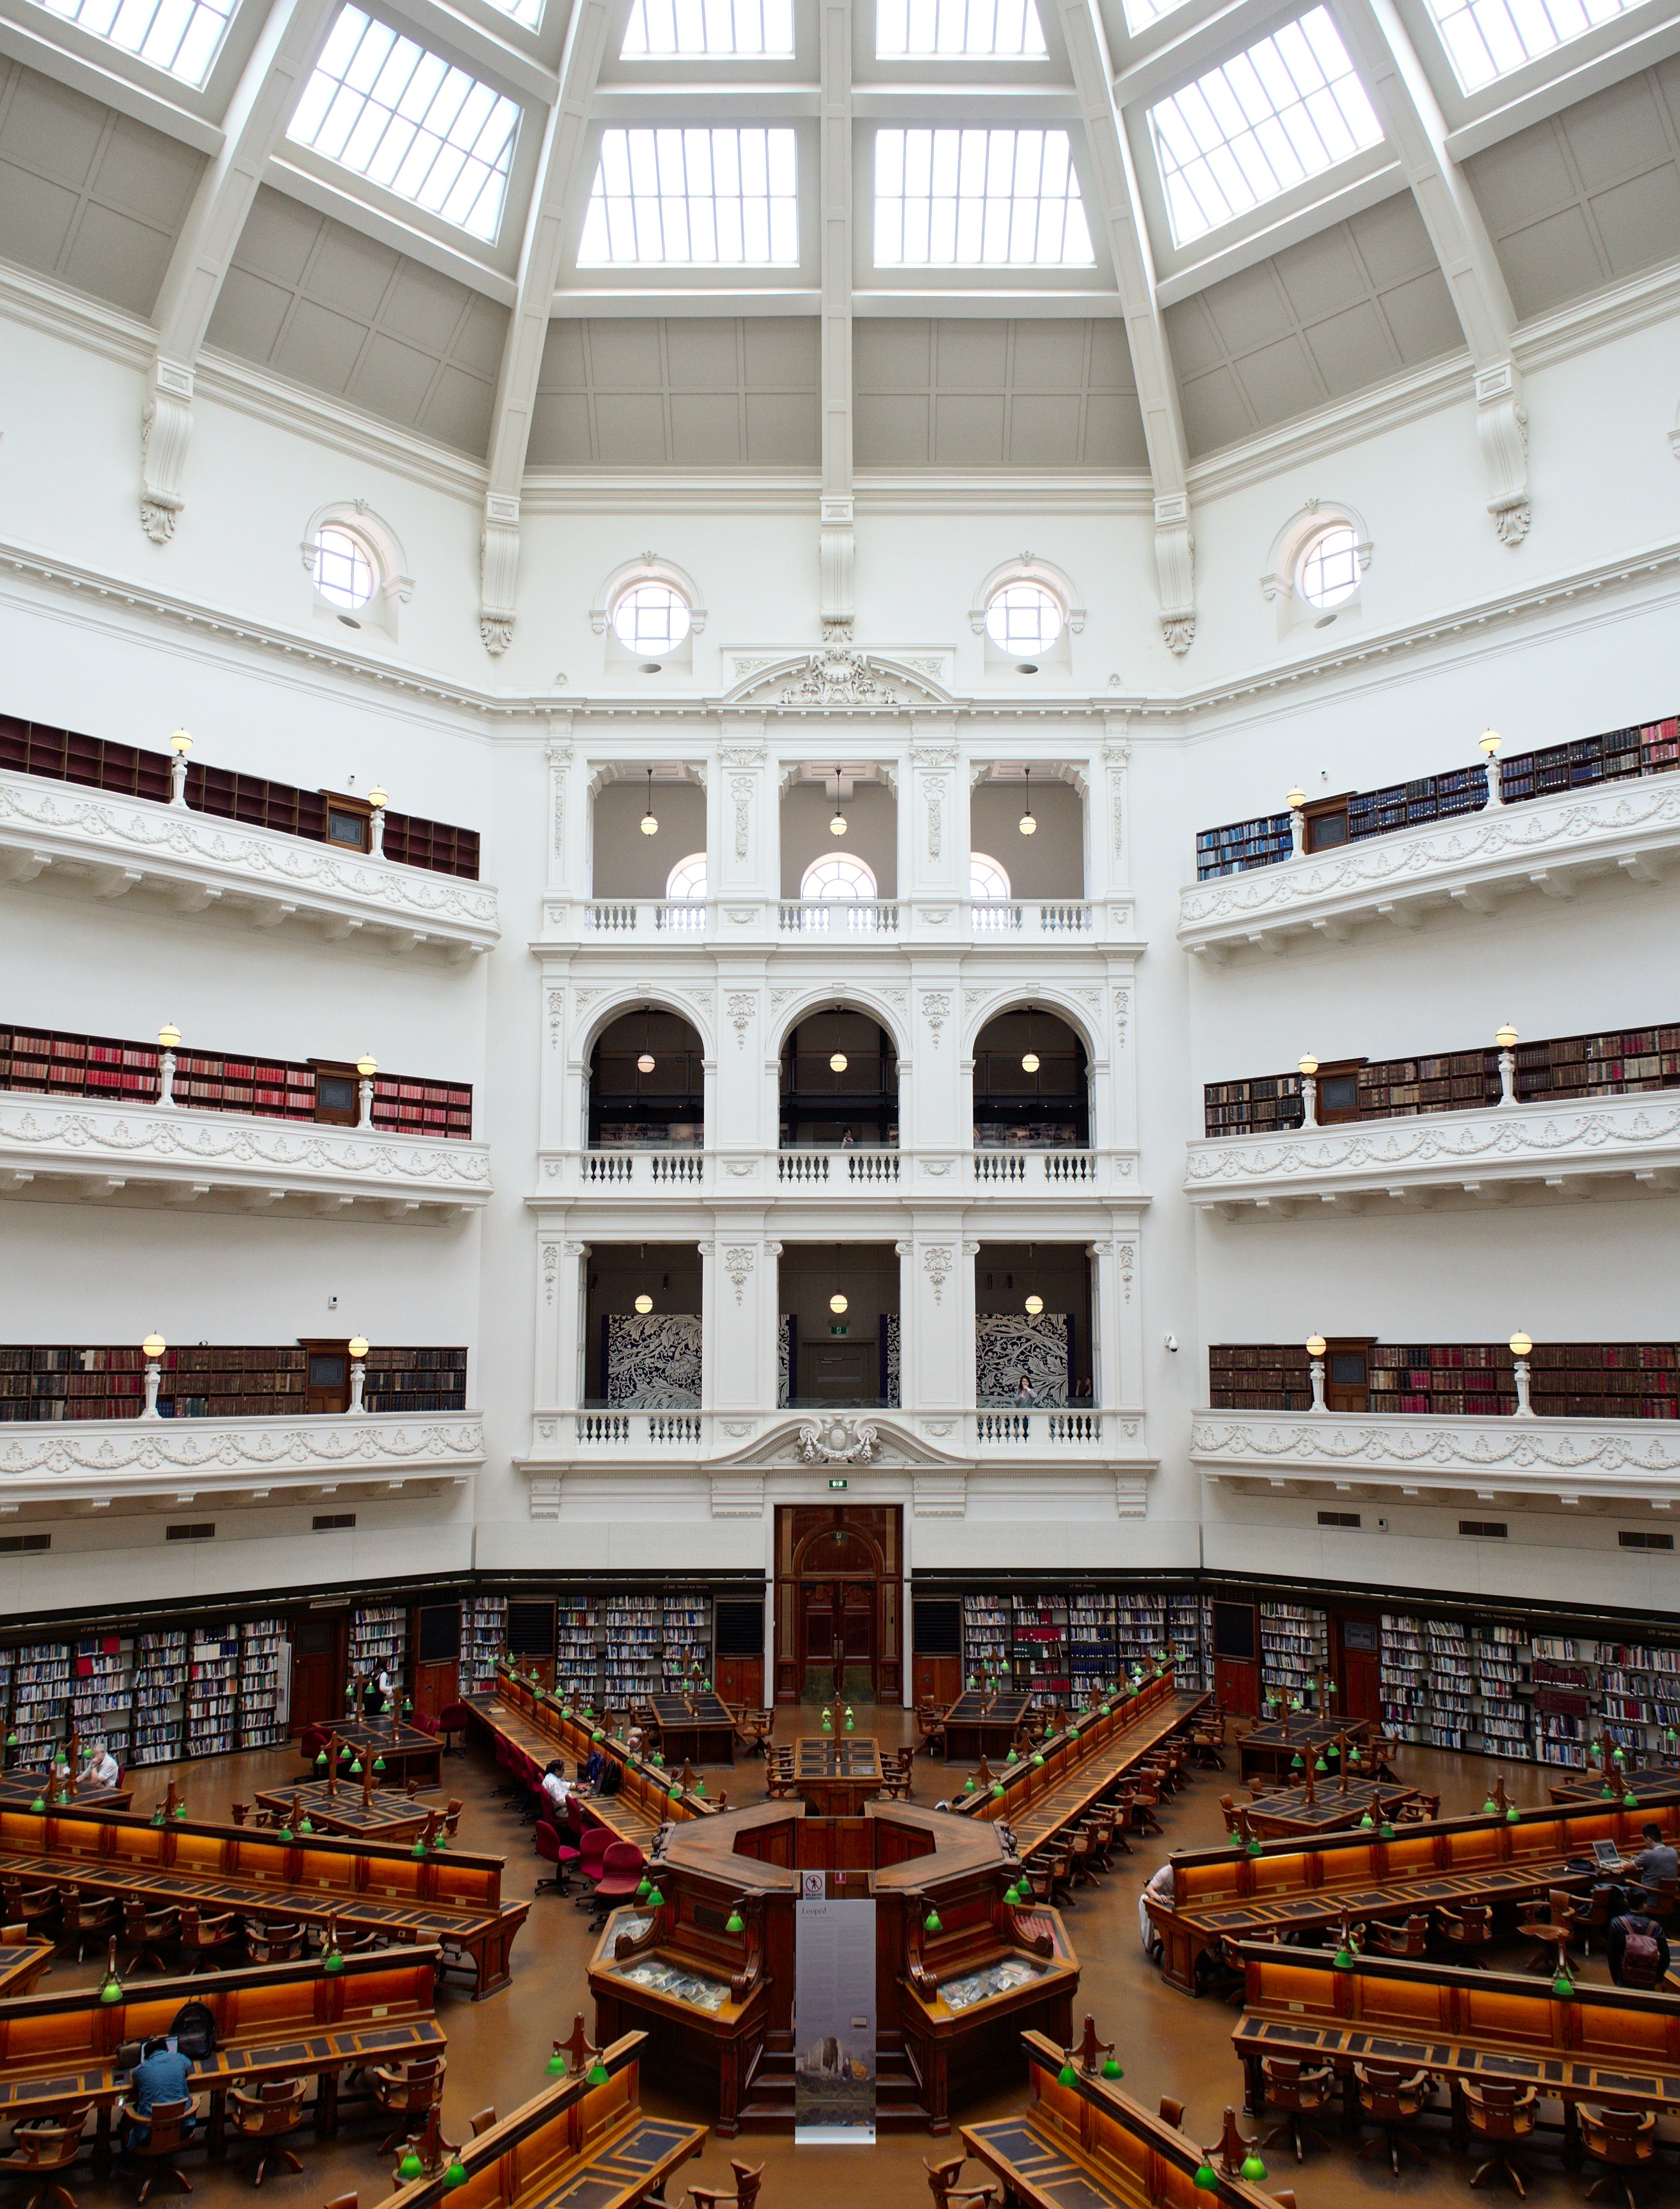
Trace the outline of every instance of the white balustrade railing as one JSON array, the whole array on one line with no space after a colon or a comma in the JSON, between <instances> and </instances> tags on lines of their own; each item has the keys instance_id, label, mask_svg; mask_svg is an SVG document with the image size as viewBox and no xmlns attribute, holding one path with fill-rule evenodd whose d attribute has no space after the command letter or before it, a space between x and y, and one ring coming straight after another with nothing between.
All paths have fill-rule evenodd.
<instances>
[{"instance_id":1,"label":"white balustrade railing","mask_svg":"<svg viewBox=\"0 0 1680 2209\"><path fill-rule=\"evenodd\" d=\"M708 906L705 900L623 900L591 901L584 906L584 925L587 933L615 935L643 932L702 936L708 932Z\"/></svg>"},{"instance_id":2,"label":"white balustrade railing","mask_svg":"<svg viewBox=\"0 0 1680 2209\"><path fill-rule=\"evenodd\" d=\"M1086 1150L1051 1148L1043 1150L977 1150L973 1154L974 1177L978 1183L1023 1184L1039 1177L1035 1169L1041 1165L1043 1180L1063 1184L1092 1184L1099 1178L1096 1154Z\"/></svg>"},{"instance_id":3,"label":"white balustrade railing","mask_svg":"<svg viewBox=\"0 0 1680 2209\"><path fill-rule=\"evenodd\" d=\"M975 1416L978 1442L985 1447L1005 1444L1094 1448L1102 1442L1103 1423L1100 1412L1089 1409L1068 1408L1027 1411L1011 1409L979 1411Z\"/></svg>"},{"instance_id":4,"label":"white balustrade railing","mask_svg":"<svg viewBox=\"0 0 1680 2209\"><path fill-rule=\"evenodd\" d=\"M727 1153L729 1183L759 1177L788 1191L888 1193L945 1183L953 1168L953 1153L936 1146L924 1152L873 1144L806 1147ZM718 1188L720 1171L709 1151L682 1146L650 1146L545 1153L541 1167L544 1182L590 1189L692 1195ZM1037 1197L1051 1189L1073 1194L1130 1186L1135 1176L1135 1154L1051 1146L1029 1148L978 1148L970 1153L972 1182L990 1192ZM963 1172L959 1152L954 1170Z\"/></svg>"},{"instance_id":5,"label":"white balustrade railing","mask_svg":"<svg viewBox=\"0 0 1680 2209\"><path fill-rule=\"evenodd\" d=\"M922 893L912 899L781 898L750 891L726 899L654 900L599 894L575 899L551 896L545 901L544 935L552 941L684 941L695 943L786 942L804 938L889 941L906 947L969 942L993 946L1132 940L1135 910L1128 901L1093 902L1080 897L978 900Z\"/></svg>"},{"instance_id":6,"label":"white balustrade railing","mask_svg":"<svg viewBox=\"0 0 1680 2209\"><path fill-rule=\"evenodd\" d=\"M690 1407L587 1407L567 1412L558 1430L560 1452L630 1458L672 1452L728 1458L740 1452L744 1432L762 1436L772 1430L825 1419L836 1409L848 1420L910 1429L917 1416L898 1405L822 1407L784 1405L774 1410L734 1414L720 1425L714 1413ZM986 1455L1002 1450L1031 1457L1101 1458L1105 1443L1124 1457L1138 1447L1123 1440L1123 1427L1090 1404L1058 1405L1009 1404L977 1408L960 1416L955 1436L938 1446L952 1454ZM539 1433L548 1436L545 1455L555 1448L555 1427L539 1423Z\"/></svg>"},{"instance_id":7,"label":"white balustrade railing","mask_svg":"<svg viewBox=\"0 0 1680 2209\"><path fill-rule=\"evenodd\" d=\"M1020 904L1005 900L976 901L971 907L971 924L974 934L991 936L1016 935L1021 932L1023 922L1023 908Z\"/></svg>"},{"instance_id":8,"label":"white balustrade railing","mask_svg":"<svg viewBox=\"0 0 1680 2209\"><path fill-rule=\"evenodd\" d=\"M701 1183L704 1175L703 1155L692 1152L674 1150L669 1153L653 1152L647 1153L653 1183L692 1186Z\"/></svg>"},{"instance_id":9,"label":"white balustrade railing","mask_svg":"<svg viewBox=\"0 0 1680 2209\"><path fill-rule=\"evenodd\" d=\"M784 900L780 905L780 929L786 935L862 937L895 935L899 927L899 908L895 900L825 899Z\"/></svg>"},{"instance_id":10,"label":"white balustrade railing","mask_svg":"<svg viewBox=\"0 0 1680 2209\"><path fill-rule=\"evenodd\" d=\"M575 1415L577 1441L581 1446L631 1448L643 1446L699 1448L704 1431L703 1415L695 1411L581 1411Z\"/></svg>"}]
</instances>

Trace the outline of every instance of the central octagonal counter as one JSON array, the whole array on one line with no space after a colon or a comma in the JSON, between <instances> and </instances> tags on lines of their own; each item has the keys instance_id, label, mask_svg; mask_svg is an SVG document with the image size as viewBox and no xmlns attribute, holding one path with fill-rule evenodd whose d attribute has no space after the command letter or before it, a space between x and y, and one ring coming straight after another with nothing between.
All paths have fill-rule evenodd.
<instances>
[{"instance_id":1,"label":"central octagonal counter","mask_svg":"<svg viewBox=\"0 0 1680 2209\"><path fill-rule=\"evenodd\" d=\"M646 2031L657 2072L715 2104L718 2133L794 2128L796 2047L797 1909L804 1899L874 1900L876 2125L948 2133L951 2103L990 2089L1021 2065L1021 2032L1033 2028L1066 2046L1081 1968L1057 1911L1008 1899L1020 1872L1007 1828L895 1802L864 1803L861 1816L814 1816L802 1801L775 1801L665 1828L648 1870L649 1898L609 1917L589 1965L598 2039L605 2045L630 2030Z\"/></svg>"}]
</instances>

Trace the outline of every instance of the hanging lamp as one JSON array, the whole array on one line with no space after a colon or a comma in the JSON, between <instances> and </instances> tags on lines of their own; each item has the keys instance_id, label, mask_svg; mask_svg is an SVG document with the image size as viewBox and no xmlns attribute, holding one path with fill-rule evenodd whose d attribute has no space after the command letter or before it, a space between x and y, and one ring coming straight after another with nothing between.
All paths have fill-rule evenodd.
<instances>
[{"instance_id":1,"label":"hanging lamp","mask_svg":"<svg viewBox=\"0 0 1680 2209\"><path fill-rule=\"evenodd\" d=\"M1024 810L1018 824L1019 833L1024 836L1031 836L1036 834L1037 823L1032 811L1030 799L1030 767L1024 769L1024 781L1026 785Z\"/></svg>"},{"instance_id":2,"label":"hanging lamp","mask_svg":"<svg viewBox=\"0 0 1680 2209\"><path fill-rule=\"evenodd\" d=\"M645 813L641 823L641 832L644 836L651 837L659 834L659 823L653 811L651 798L653 775L652 767L647 769L647 786Z\"/></svg>"}]
</instances>

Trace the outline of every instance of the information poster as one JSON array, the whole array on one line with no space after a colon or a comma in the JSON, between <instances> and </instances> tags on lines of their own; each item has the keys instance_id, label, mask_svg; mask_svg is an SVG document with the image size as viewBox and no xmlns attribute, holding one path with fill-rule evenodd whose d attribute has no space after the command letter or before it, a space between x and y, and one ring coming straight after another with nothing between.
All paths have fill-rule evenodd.
<instances>
[{"instance_id":1,"label":"information poster","mask_svg":"<svg viewBox=\"0 0 1680 2209\"><path fill-rule=\"evenodd\" d=\"M795 2021L795 2139L806 2144L874 2144L876 2137L876 1905L872 1899L826 1900L822 1874L804 1875L804 1890L797 1909Z\"/></svg>"}]
</instances>

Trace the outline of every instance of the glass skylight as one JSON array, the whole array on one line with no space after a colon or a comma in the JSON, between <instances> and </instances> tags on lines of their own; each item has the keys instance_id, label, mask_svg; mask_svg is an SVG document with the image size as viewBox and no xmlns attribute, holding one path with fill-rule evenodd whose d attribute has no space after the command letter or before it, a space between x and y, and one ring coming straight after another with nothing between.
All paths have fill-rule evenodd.
<instances>
[{"instance_id":1,"label":"glass skylight","mask_svg":"<svg viewBox=\"0 0 1680 2209\"><path fill-rule=\"evenodd\" d=\"M1039 57L1047 51L1035 0L876 0L877 57L888 57L933 56Z\"/></svg>"},{"instance_id":2,"label":"glass skylight","mask_svg":"<svg viewBox=\"0 0 1680 2209\"><path fill-rule=\"evenodd\" d=\"M1149 119L1175 243L1191 241L1380 141L1383 133L1330 16L1321 5L1150 109Z\"/></svg>"},{"instance_id":3,"label":"glass skylight","mask_svg":"<svg viewBox=\"0 0 1680 2209\"><path fill-rule=\"evenodd\" d=\"M1430 10L1463 89L1472 93L1523 66L1528 61L1625 12L1631 0L1429 0Z\"/></svg>"},{"instance_id":4,"label":"glass skylight","mask_svg":"<svg viewBox=\"0 0 1680 2209\"><path fill-rule=\"evenodd\" d=\"M629 263L768 265L797 263L798 258L796 137L792 128L667 129L610 128L602 134L599 163L583 227L578 262L581 267Z\"/></svg>"},{"instance_id":5,"label":"glass skylight","mask_svg":"<svg viewBox=\"0 0 1680 2209\"><path fill-rule=\"evenodd\" d=\"M875 262L878 266L1090 266L1094 258L1065 129L880 129L876 137Z\"/></svg>"},{"instance_id":6,"label":"glass skylight","mask_svg":"<svg viewBox=\"0 0 1680 2209\"><path fill-rule=\"evenodd\" d=\"M794 51L792 0L634 0L622 49L623 57L634 58L654 56L791 56Z\"/></svg>"},{"instance_id":7,"label":"glass skylight","mask_svg":"<svg viewBox=\"0 0 1680 2209\"><path fill-rule=\"evenodd\" d=\"M338 16L287 129L288 137L488 243L497 236L520 111L516 103L350 5Z\"/></svg>"},{"instance_id":8,"label":"glass skylight","mask_svg":"<svg viewBox=\"0 0 1680 2209\"><path fill-rule=\"evenodd\" d=\"M232 10L232 1L211 0L45 0L51 12L195 87L203 86Z\"/></svg>"},{"instance_id":9,"label":"glass skylight","mask_svg":"<svg viewBox=\"0 0 1680 2209\"><path fill-rule=\"evenodd\" d=\"M1124 11L1129 29L1135 37L1184 4L1184 0L1124 0Z\"/></svg>"}]
</instances>

